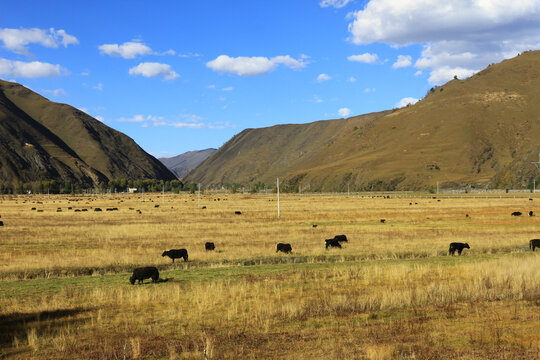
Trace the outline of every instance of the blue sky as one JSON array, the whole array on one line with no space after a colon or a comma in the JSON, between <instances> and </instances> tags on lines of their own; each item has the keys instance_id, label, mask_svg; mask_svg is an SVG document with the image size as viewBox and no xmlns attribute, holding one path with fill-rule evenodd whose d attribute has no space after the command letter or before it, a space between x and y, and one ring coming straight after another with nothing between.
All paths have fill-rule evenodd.
<instances>
[{"instance_id":1,"label":"blue sky","mask_svg":"<svg viewBox=\"0 0 540 360\"><path fill-rule=\"evenodd\" d=\"M21 83L53 101L67 103L83 110L112 127L127 134L148 152L156 156L171 156L187 151L220 146L243 129L287 123L301 123L356 115L398 107L421 98L432 86L441 84L457 75L464 79L494 62L517 55L521 51L540 48L540 1L456 0L449 2L430 0L375 0L169 1L16 1L5 0L0 13L0 78Z\"/></svg>"}]
</instances>

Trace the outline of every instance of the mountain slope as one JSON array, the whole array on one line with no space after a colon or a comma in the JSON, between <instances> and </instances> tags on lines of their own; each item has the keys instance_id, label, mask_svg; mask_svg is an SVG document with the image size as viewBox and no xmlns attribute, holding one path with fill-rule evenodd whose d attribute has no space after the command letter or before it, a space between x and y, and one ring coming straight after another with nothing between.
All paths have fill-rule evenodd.
<instances>
[{"instance_id":1,"label":"mountain slope","mask_svg":"<svg viewBox=\"0 0 540 360\"><path fill-rule=\"evenodd\" d=\"M140 148L131 138L107 126L79 110L68 105L55 103L18 84L0 80L0 93L3 100L0 104L0 118L4 133L9 133L21 143L31 143L39 153L41 166L50 165L57 170L43 175L40 179L53 174L59 179L84 179L76 171L77 166L84 168L83 172L92 179L91 183L106 178L142 179L147 178L170 180L177 178L163 164ZM14 159L7 161L16 153L20 153L20 149L15 150L13 145L9 148L5 146L0 153L2 163L12 162L11 169L19 167ZM24 123L26 128L33 128L32 134L40 134L44 136L34 136L32 141L26 141L19 133L25 129L19 127ZM72 173L59 171L55 166L59 161L72 170ZM45 138L57 147L45 147L39 141ZM10 176L18 178L17 171L13 170ZM12 127L11 131L6 130L7 125ZM25 175L20 178L30 179ZM64 152L59 153L58 147Z\"/></svg>"},{"instance_id":2,"label":"mountain slope","mask_svg":"<svg viewBox=\"0 0 540 360\"><path fill-rule=\"evenodd\" d=\"M179 178L183 178L192 170L205 160L209 156L213 154L217 149L211 148L203 150L186 152L182 154L173 157L165 158L159 158L158 160L162 162L165 166Z\"/></svg>"},{"instance_id":3,"label":"mountain slope","mask_svg":"<svg viewBox=\"0 0 540 360\"><path fill-rule=\"evenodd\" d=\"M312 190L339 190L351 185L351 189L410 189L433 188L438 181L442 186L478 184L493 186L525 186L536 174L536 169L529 162L537 160L540 146L540 51L533 51L491 66L466 80L454 80L432 91L415 105L392 111L344 119L325 121L299 125L283 125L260 129L249 129L238 134L187 176L186 180L210 185L231 182L247 183L260 180L268 184L274 183L277 176L284 178L284 186L308 188Z\"/></svg>"}]
</instances>

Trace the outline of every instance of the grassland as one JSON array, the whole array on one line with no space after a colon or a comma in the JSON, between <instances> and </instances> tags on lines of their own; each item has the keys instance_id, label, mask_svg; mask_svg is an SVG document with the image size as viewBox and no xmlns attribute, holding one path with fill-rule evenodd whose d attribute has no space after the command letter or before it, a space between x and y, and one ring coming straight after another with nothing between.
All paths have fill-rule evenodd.
<instances>
[{"instance_id":1,"label":"grassland","mask_svg":"<svg viewBox=\"0 0 540 360\"><path fill-rule=\"evenodd\" d=\"M0 198L0 285L0 358L79 359L203 359L204 350L209 359L528 359L540 357L540 252L533 253L526 247L530 238L540 238L540 217L511 217L511 211L540 212L539 198L425 198L393 198L327 195L281 195L281 218L277 219L276 204L272 195L216 194L202 195L199 209L196 195L145 195L144 203L139 195L63 196L21 196ZM127 282L133 267L155 264L164 282L132 286ZM190 261L186 263L161 257L163 250L183 247L189 250ZM350 240L342 249L324 250L324 239L345 233ZM471 247L460 257L447 257L448 243L453 241L468 242ZM275 254L275 243L292 243L293 255ZM206 240L217 244L214 252L203 251ZM119 211L104 211L115 206Z\"/></svg>"}]
</instances>

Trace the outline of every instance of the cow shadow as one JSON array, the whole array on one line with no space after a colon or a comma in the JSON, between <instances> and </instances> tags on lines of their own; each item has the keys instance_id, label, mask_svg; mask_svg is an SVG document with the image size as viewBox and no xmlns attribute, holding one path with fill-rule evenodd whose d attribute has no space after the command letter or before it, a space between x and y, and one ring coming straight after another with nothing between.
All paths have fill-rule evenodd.
<instances>
[{"instance_id":1,"label":"cow shadow","mask_svg":"<svg viewBox=\"0 0 540 360\"><path fill-rule=\"evenodd\" d=\"M78 318L73 318L74 316L91 311L93 309L81 308L75 308L73 309L62 309L51 311L45 311L29 313L13 313L0 315L0 359L5 355L7 356L16 354L21 351L12 347L15 338L22 340L26 339L29 329L35 329L40 333L44 332L51 333L56 333L59 329L68 325L73 325L86 320Z\"/></svg>"}]
</instances>

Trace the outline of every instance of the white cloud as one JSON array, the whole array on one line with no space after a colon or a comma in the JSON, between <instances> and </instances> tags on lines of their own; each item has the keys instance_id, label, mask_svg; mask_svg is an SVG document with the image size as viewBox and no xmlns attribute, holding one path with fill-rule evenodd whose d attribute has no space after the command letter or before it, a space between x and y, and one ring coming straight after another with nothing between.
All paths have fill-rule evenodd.
<instances>
[{"instance_id":1,"label":"white cloud","mask_svg":"<svg viewBox=\"0 0 540 360\"><path fill-rule=\"evenodd\" d=\"M357 55L353 55L346 58L350 61L357 62L361 62L365 63L372 64L378 61L378 55L376 54L365 53L363 54Z\"/></svg>"},{"instance_id":2,"label":"white cloud","mask_svg":"<svg viewBox=\"0 0 540 360\"><path fill-rule=\"evenodd\" d=\"M67 94L65 90L61 88L52 90L44 89L42 90L44 93L52 95L54 97L63 96L67 96Z\"/></svg>"},{"instance_id":3,"label":"white cloud","mask_svg":"<svg viewBox=\"0 0 540 360\"><path fill-rule=\"evenodd\" d=\"M436 69L432 71L429 78L429 82L433 84L437 84L444 83L452 79L456 76L461 79L469 77L478 71L475 70L468 69L456 67L458 68L451 68L446 66L442 67Z\"/></svg>"},{"instance_id":4,"label":"white cloud","mask_svg":"<svg viewBox=\"0 0 540 360\"><path fill-rule=\"evenodd\" d=\"M540 48L540 2L533 0L504 1L500 0L458 0L450 1L428 0L412 0L405 3L393 0L370 0L363 10L354 12L351 17L354 21L349 24L350 40L356 44L385 43L396 47L417 44L423 45L422 57L414 64L417 68L431 71L430 82L444 81L448 78L440 75L448 69L456 69L471 74L491 63L515 56L521 51Z\"/></svg>"},{"instance_id":5,"label":"white cloud","mask_svg":"<svg viewBox=\"0 0 540 360\"><path fill-rule=\"evenodd\" d=\"M79 75L84 76L88 76L91 74L87 71L83 72Z\"/></svg>"},{"instance_id":6,"label":"white cloud","mask_svg":"<svg viewBox=\"0 0 540 360\"><path fill-rule=\"evenodd\" d=\"M99 116L95 116L94 118L99 121L101 122L105 122L105 121L104 117L97 115Z\"/></svg>"},{"instance_id":7,"label":"white cloud","mask_svg":"<svg viewBox=\"0 0 540 360\"><path fill-rule=\"evenodd\" d=\"M409 97L407 97L402 99L396 104L396 108L401 108L406 106L410 104L410 105L414 105L415 103L419 101L420 100L415 98Z\"/></svg>"},{"instance_id":8,"label":"white cloud","mask_svg":"<svg viewBox=\"0 0 540 360\"><path fill-rule=\"evenodd\" d=\"M45 77L49 78L56 77L69 73L58 64L54 65L49 63L39 62L38 61L30 62L14 61L6 59L0 58L0 75L5 76L11 76L15 78L36 78Z\"/></svg>"},{"instance_id":9,"label":"white cloud","mask_svg":"<svg viewBox=\"0 0 540 360\"><path fill-rule=\"evenodd\" d=\"M170 65L166 64L151 62L144 62L134 67L129 69L129 75L141 75L145 77L151 77L162 76L166 80L172 80L177 78L180 76L176 72L171 69Z\"/></svg>"},{"instance_id":10,"label":"white cloud","mask_svg":"<svg viewBox=\"0 0 540 360\"><path fill-rule=\"evenodd\" d=\"M152 49L144 44L140 42L126 42L120 45L116 44L104 44L99 46L100 53L105 54L112 56L121 57L126 59L130 59L134 58L139 55L147 55L152 53Z\"/></svg>"},{"instance_id":11,"label":"white cloud","mask_svg":"<svg viewBox=\"0 0 540 360\"><path fill-rule=\"evenodd\" d=\"M223 88L222 87L222 91L233 91L234 88L231 86Z\"/></svg>"},{"instance_id":12,"label":"white cloud","mask_svg":"<svg viewBox=\"0 0 540 360\"><path fill-rule=\"evenodd\" d=\"M350 115L351 114L351 110L348 108L341 108L338 110L338 114L342 117L346 117Z\"/></svg>"},{"instance_id":13,"label":"white cloud","mask_svg":"<svg viewBox=\"0 0 540 360\"><path fill-rule=\"evenodd\" d=\"M317 78L317 82L322 82L330 80L331 78L328 74L322 73L320 74L319 74Z\"/></svg>"},{"instance_id":14,"label":"white cloud","mask_svg":"<svg viewBox=\"0 0 540 360\"><path fill-rule=\"evenodd\" d=\"M397 61L392 65L392 68L398 68L407 67L411 65L412 64L412 60L411 56L407 55L398 55Z\"/></svg>"},{"instance_id":15,"label":"white cloud","mask_svg":"<svg viewBox=\"0 0 540 360\"><path fill-rule=\"evenodd\" d=\"M418 76L422 75L422 72L423 71L419 70L415 72L414 76Z\"/></svg>"},{"instance_id":16,"label":"white cloud","mask_svg":"<svg viewBox=\"0 0 540 360\"><path fill-rule=\"evenodd\" d=\"M206 63L207 67L217 72L234 74L240 76L254 76L266 74L275 70L280 63L292 69L297 70L306 66L305 58L298 59L294 59L288 55L282 56L277 56L270 59L266 57L238 57L234 58L226 55L220 55L215 59Z\"/></svg>"},{"instance_id":17,"label":"white cloud","mask_svg":"<svg viewBox=\"0 0 540 360\"><path fill-rule=\"evenodd\" d=\"M348 78L347 81L353 83L354 83L358 80L356 78L351 76L351 77Z\"/></svg>"},{"instance_id":18,"label":"white cloud","mask_svg":"<svg viewBox=\"0 0 540 360\"><path fill-rule=\"evenodd\" d=\"M320 6L324 8L327 7L341 8L347 5L351 0L323 0L320 2Z\"/></svg>"},{"instance_id":19,"label":"white cloud","mask_svg":"<svg viewBox=\"0 0 540 360\"><path fill-rule=\"evenodd\" d=\"M377 90L374 88L367 88L365 89L364 90L365 93L375 92Z\"/></svg>"},{"instance_id":20,"label":"white cloud","mask_svg":"<svg viewBox=\"0 0 540 360\"><path fill-rule=\"evenodd\" d=\"M138 114L130 118L120 118L115 121L140 123L143 128L167 126L167 127L182 128L188 128L195 129L199 128L220 129L233 126L228 122L225 123L221 122L208 123L203 121L203 118L194 114L182 114L176 117L176 119L172 121L167 120L166 117L150 115L142 115Z\"/></svg>"},{"instance_id":21,"label":"white cloud","mask_svg":"<svg viewBox=\"0 0 540 360\"><path fill-rule=\"evenodd\" d=\"M211 89L215 89L216 87L216 85L208 85L207 88Z\"/></svg>"},{"instance_id":22,"label":"white cloud","mask_svg":"<svg viewBox=\"0 0 540 360\"><path fill-rule=\"evenodd\" d=\"M5 48L16 53L26 55L30 55L27 46L30 44L38 44L50 48L58 48L61 44L65 47L72 44L78 44L79 42L76 37L68 34L63 30L55 30L53 27L47 30L36 28L26 29L22 28L18 29L0 28L0 40L2 41Z\"/></svg>"},{"instance_id":23,"label":"white cloud","mask_svg":"<svg viewBox=\"0 0 540 360\"><path fill-rule=\"evenodd\" d=\"M102 91L103 87L102 83L98 83L97 85L92 88L100 91Z\"/></svg>"}]
</instances>

